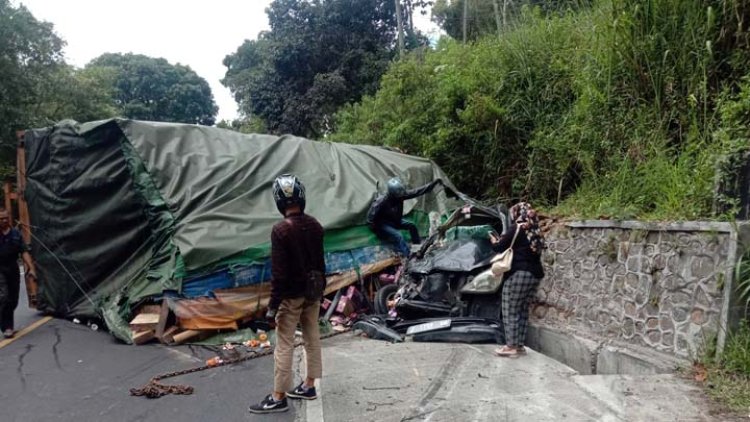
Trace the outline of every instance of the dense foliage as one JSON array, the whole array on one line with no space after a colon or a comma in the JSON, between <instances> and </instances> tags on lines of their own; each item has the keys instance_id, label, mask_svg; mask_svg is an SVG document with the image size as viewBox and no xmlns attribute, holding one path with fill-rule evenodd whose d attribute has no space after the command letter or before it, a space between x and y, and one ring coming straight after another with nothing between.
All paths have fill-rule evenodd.
<instances>
[{"instance_id":1,"label":"dense foliage","mask_svg":"<svg viewBox=\"0 0 750 422\"><path fill-rule=\"evenodd\" d=\"M106 53L91 61L86 67L87 72L110 72L112 87L112 100L120 115L131 119L213 125L218 110L208 83L188 66L178 64L173 65L164 59L132 54Z\"/></svg>"},{"instance_id":2,"label":"dense foliage","mask_svg":"<svg viewBox=\"0 0 750 422\"><path fill-rule=\"evenodd\" d=\"M747 149L747 125L748 29L750 2L743 0L723 0L688 2L677 0L596 1L591 7L549 14L537 8L523 8L512 28L468 45L444 39L436 50L395 63L382 78L380 91L356 104L347 106L337 114L335 140L394 146L435 159L467 194L510 201L523 197L569 215L662 218L699 218L731 210L731 200L714 209L715 171L719 162L741 162L726 158Z\"/></svg>"},{"instance_id":3,"label":"dense foliage","mask_svg":"<svg viewBox=\"0 0 750 422\"><path fill-rule=\"evenodd\" d=\"M62 55L63 42L54 32L51 25L37 20L24 6L14 7L6 0L0 0L0 149L0 178L13 174L15 158L15 131L35 127L46 126L64 118L87 120L110 116L115 112L108 100L109 91L105 80L89 72L77 70L65 64Z\"/></svg>"},{"instance_id":4,"label":"dense foliage","mask_svg":"<svg viewBox=\"0 0 750 422\"><path fill-rule=\"evenodd\" d=\"M21 129L32 123L33 117L30 113L38 102L42 92L39 86L46 79L51 79L61 68L63 41L54 34L50 25L37 21L25 7L14 8L7 0L0 0L0 75L0 134L6 142L8 138L13 138L14 130Z\"/></svg>"},{"instance_id":5,"label":"dense foliage","mask_svg":"<svg viewBox=\"0 0 750 422\"><path fill-rule=\"evenodd\" d=\"M432 18L449 36L457 40L464 40L464 28L467 40L476 40L488 35L498 35L515 25L524 8L535 7L542 13L551 14L575 10L592 5L590 0L435 0L432 10Z\"/></svg>"},{"instance_id":6,"label":"dense foliage","mask_svg":"<svg viewBox=\"0 0 750 422\"><path fill-rule=\"evenodd\" d=\"M483 199L509 201L525 198L564 215L688 219L732 216L740 207L750 210L750 203L738 199L750 173L750 0L491 0L361 0L274 0L267 10L271 29L225 58L225 85L231 89L243 112L241 117L218 126L245 132L291 133L316 138L391 146L436 160L451 176L461 190ZM140 119L213 124L217 109L207 83L188 67L134 54L105 54L78 70L63 62L63 42L48 23L38 21L23 7L0 2L0 131L3 174L11 170L15 130L47 125L64 118L86 121L117 115ZM412 16L434 3L434 18L450 36L440 40L434 49L424 48L426 40L415 31ZM399 56L399 20L407 53ZM468 43L461 42L465 25Z\"/></svg>"},{"instance_id":7,"label":"dense foliage","mask_svg":"<svg viewBox=\"0 0 750 422\"><path fill-rule=\"evenodd\" d=\"M118 115L131 118L207 124L213 124L217 109L207 83L186 66L168 64L165 60L133 55L105 54L83 69L77 69L65 62L63 56L64 41L54 32L52 24L38 20L22 5L15 7L7 0L0 0L0 108L0 179L14 174L15 159L16 131L30 128L50 126L63 119L71 119L82 122L106 118Z\"/></svg>"},{"instance_id":8,"label":"dense foliage","mask_svg":"<svg viewBox=\"0 0 750 422\"><path fill-rule=\"evenodd\" d=\"M261 117L270 133L288 133L310 137L323 136L330 128L330 117L342 105L360 99L363 94L371 94L376 91L380 78L396 53L397 23L394 0L320 0L316 1L274 0L267 10L270 28L256 40L248 40L224 60L227 71L223 82L232 92L245 116ZM406 23L406 41L412 44L423 42ZM404 14L423 3L418 1L404 2Z\"/></svg>"}]
</instances>

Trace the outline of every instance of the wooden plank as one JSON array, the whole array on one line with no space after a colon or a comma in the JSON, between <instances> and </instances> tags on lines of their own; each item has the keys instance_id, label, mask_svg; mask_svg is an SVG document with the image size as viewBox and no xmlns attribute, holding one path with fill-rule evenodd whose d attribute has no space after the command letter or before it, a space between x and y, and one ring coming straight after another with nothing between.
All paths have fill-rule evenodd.
<instances>
[{"instance_id":1,"label":"wooden plank","mask_svg":"<svg viewBox=\"0 0 750 422\"><path fill-rule=\"evenodd\" d=\"M170 344L174 343L174 335L180 332L182 330L177 326L171 326L165 330L163 334L159 339L163 344Z\"/></svg>"},{"instance_id":2,"label":"wooden plank","mask_svg":"<svg viewBox=\"0 0 750 422\"><path fill-rule=\"evenodd\" d=\"M140 345L145 343L155 338L155 334L153 330L146 330L144 331L138 331L133 333L133 343L136 345Z\"/></svg>"},{"instance_id":3,"label":"wooden plank","mask_svg":"<svg viewBox=\"0 0 750 422\"><path fill-rule=\"evenodd\" d=\"M132 330L137 331L151 330L155 330L158 324L160 315L158 314L145 313L141 313L131 320L129 325Z\"/></svg>"},{"instance_id":4,"label":"wooden plank","mask_svg":"<svg viewBox=\"0 0 750 422\"><path fill-rule=\"evenodd\" d=\"M146 305L142 305L136 310L135 314L147 313L150 314L159 314L161 311L161 305L159 304L144 304Z\"/></svg>"},{"instance_id":5,"label":"wooden plank","mask_svg":"<svg viewBox=\"0 0 750 422\"><path fill-rule=\"evenodd\" d=\"M186 341L196 338L202 334L203 334L203 331L193 330L186 330L173 335L173 344L181 344Z\"/></svg>"},{"instance_id":6,"label":"wooden plank","mask_svg":"<svg viewBox=\"0 0 750 422\"><path fill-rule=\"evenodd\" d=\"M157 338L161 341L165 331L168 321L170 315L170 311L167 299L163 299L160 310L158 323L156 327L155 334Z\"/></svg>"}]
</instances>

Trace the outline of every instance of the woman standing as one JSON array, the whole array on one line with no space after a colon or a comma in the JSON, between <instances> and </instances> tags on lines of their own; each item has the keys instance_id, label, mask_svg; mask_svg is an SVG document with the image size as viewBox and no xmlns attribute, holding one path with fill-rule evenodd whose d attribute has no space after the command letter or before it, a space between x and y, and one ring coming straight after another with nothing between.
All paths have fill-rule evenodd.
<instances>
[{"instance_id":1,"label":"woman standing","mask_svg":"<svg viewBox=\"0 0 750 422\"><path fill-rule=\"evenodd\" d=\"M509 212L511 223L509 228L498 238L491 234L490 239L496 251L502 252L513 246L513 257L510 270L504 274L504 279L501 289L501 322L505 335L506 344L495 351L498 356L507 357L515 357L526 352L524 346L528 324L530 300L535 294L541 280L544 276L544 272L541 262L541 253L545 246L539 227L537 214L530 204L525 202L521 202L511 207Z\"/></svg>"}]
</instances>

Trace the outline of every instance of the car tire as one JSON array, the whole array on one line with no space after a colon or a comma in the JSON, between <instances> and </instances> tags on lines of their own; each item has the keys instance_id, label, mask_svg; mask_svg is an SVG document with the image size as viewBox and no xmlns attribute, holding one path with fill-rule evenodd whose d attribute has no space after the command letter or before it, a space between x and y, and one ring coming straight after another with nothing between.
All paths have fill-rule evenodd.
<instances>
[{"instance_id":1,"label":"car tire","mask_svg":"<svg viewBox=\"0 0 750 422\"><path fill-rule=\"evenodd\" d=\"M377 291L374 303L375 311L378 314L387 314L389 311L387 304L389 300L392 300L398 289L398 286L395 284L390 284L383 286Z\"/></svg>"}]
</instances>

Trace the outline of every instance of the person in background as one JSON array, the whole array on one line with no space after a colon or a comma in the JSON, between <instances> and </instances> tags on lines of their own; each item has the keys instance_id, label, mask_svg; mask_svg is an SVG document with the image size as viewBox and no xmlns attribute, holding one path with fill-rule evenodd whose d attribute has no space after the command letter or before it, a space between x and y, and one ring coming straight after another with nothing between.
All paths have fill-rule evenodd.
<instances>
[{"instance_id":1,"label":"person in background","mask_svg":"<svg viewBox=\"0 0 750 422\"><path fill-rule=\"evenodd\" d=\"M14 313L19 301L20 285L20 271L18 263L19 255L25 267L25 277L36 279L36 271L28 246L24 243L20 232L11 226L9 211L0 207L0 327L5 338L11 338L15 334L14 327Z\"/></svg>"},{"instance_id":2,"label":"person in background","mask_svg":"<svg viewBox=\"0 0 750 422\"><path fill-rule=\"evenodd\" d=\"M271 298L266 318L276 320L276 344L274 352L274 384L273 393L266 396L260 403L249 407L251 413L283 412L288 410L287 397L308 400L316 399L315 379L322 377L322 362L318 321L321 297L308 298L306 288L310 272L316 272L324 278L325 266L323 243L324 229L316 219L304 213L306 201L304 186L295 175L285 174L276 178L273 187L273 194L278 210L286 218L273 226L271 236L272 285ZM292 390L292 369L295 331L298 323L301 324L306 356L306 379Z\"/></svg>"},{"instance_id":3,"label":"person in background","mask_svg":"<svg viewBox=\"0 0 750 422\"><path fill-rule=\"evenodd\" d=\"M501 323L505 336L506 344L495 351L498 356L507 357L515 357L526 352L524 346L528 326L529 310L529 303L535 294L541 280L545 276L541 261L541 254L545 246L543 237L540 230L537 213L528 202L520 202L509 209L510 219L510 224L504 224L505 230L499 238L490 233L490 240L496 252L502 252L506 250L513 244L513 257L510 270L504 274L504 278L501 290ZM515 234L516 240L512 242Z\"/></svg>"},{"instance_id":4,"label":"person in background","mask_svg":"<svg viewBox=\"0 0 750 422\"><path fill-rule=\"evenodd\" d=\"M407 190L399 178L393 177L387 183L387 192L376 197L368 210L367 223L371 230L381 239L395 244L398 252L407 259L410 255L410 248L400 231L404 229L409 231L412 244L418 244L422 242L416 226L403 218L403 209L404 201L410 199L418 197L432 191L436 185L443 183L441 179L437 179L430 183L415 189Z\"/></svg>"}]
</instances>

